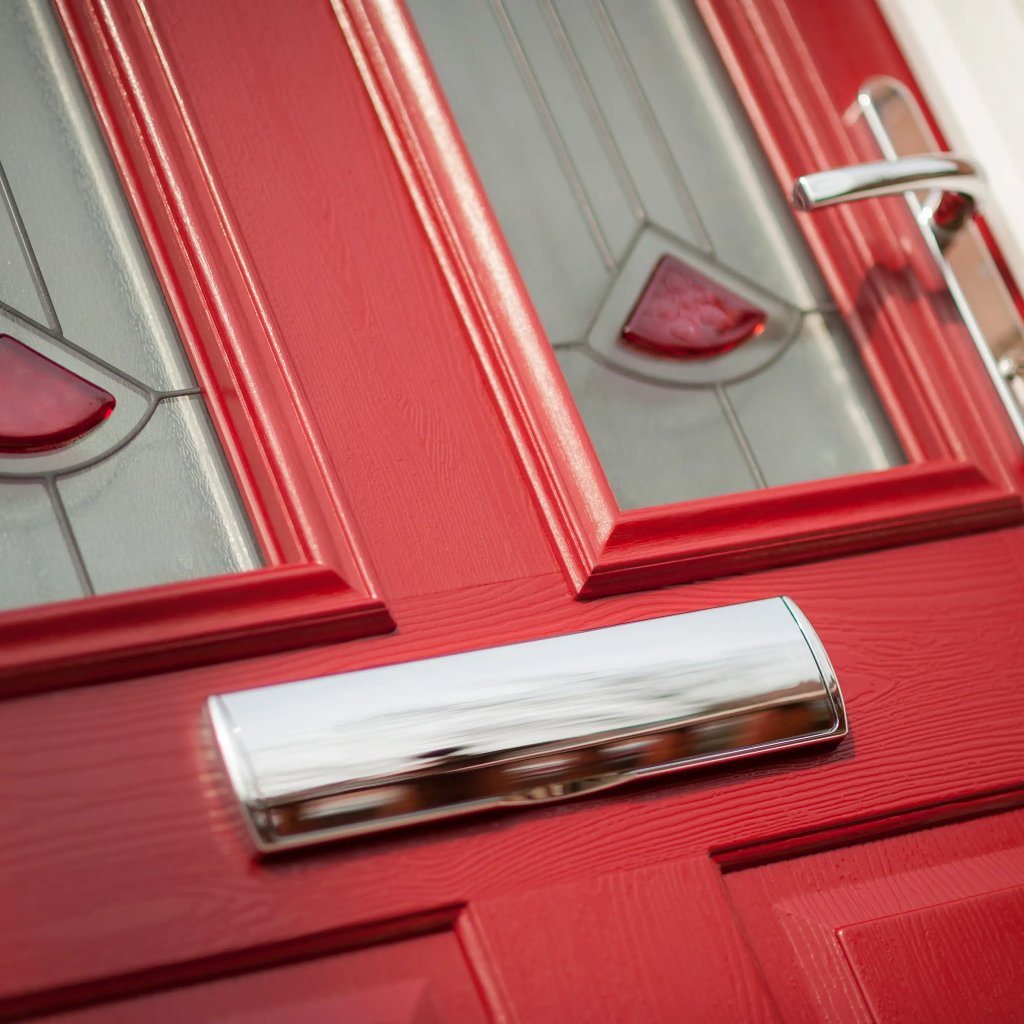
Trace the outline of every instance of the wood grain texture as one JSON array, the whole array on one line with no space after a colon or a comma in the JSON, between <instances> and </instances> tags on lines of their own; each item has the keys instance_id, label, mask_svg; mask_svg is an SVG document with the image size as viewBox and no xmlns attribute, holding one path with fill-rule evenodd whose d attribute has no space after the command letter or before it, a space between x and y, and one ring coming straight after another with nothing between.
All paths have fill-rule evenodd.
<instances>
[{"instance_id":1,"label":"wood grain texture","mask_svg":"<svg viewBox=\"0 0 1024 1024\"><path fill-rule=\"evenodd\" d=\"M448 931L354 952L333 955L134 998L43 1019L67 1021L71 1024L177 1024L187 1021L209 1024L460 1024L485 1024L489 1020L454 934Z\"/></svg>"},{"instance_id":2,"label":"wood grain texture","mask_svg":"<svg viewBox=\"0 0 1024 1024\"><path fill-rule=\"evenodd\" d=\"M220 972L266 969L268 957L330 935L333 951L364 940L384 923L468 905L457 935L494 1020L514 1020L535 1005L583 1015L595 991L607 994L604 1009L631 1013L594 933L620 951L643 1007L678 1020L674 951L707 932L733 973L706 969L693 1003L771 1014L721 901L707 853L841 831L848 822L913 811L917 825L945 803L1024 786L1019 668L1024 660L1024 533L1020 526L835 559L817 549L810 564L582 601L543 501L576 507L567 490L538 499L536 467L527 466L489 375L522 369L481 364L473 332L488 330L465 268L445 269L332 7L324 2L59 0L110 108L107 126L141 221L183 333L194 321L199 353L211 353L203 387L221 388L220 431L233 415L255 439L235 467L277 449L288 475L270 479L286 524L290 499L303 514L279 535L280 560L307 558L307 545L353 536L397 626L397 632L0 703L0 1016L162 986L194 985ZM420 829L263 862L253 859L211 749L201 710L211 694L782 594L795 598L824 640L844 690L853 735L836 749L691 774L569 804ZM957 430L924 414L901 427L926 459L986 462L997 491L1017 488L1017 454L948 325L937 324L922 295L872 287L848 303L868 324L865 355L895 377L907 368L883 363L881 339L925 325L944 366L933 396L929 368L905 370L920 391L918 406L986 427L963 448ZM791 919L836 960L821 960L842 1005L865 1007L822 910L855 867L867 880L856 892L870 918L926 906L927 872L917 902L868 896L872 886L891 895L914 880L891 851L872 860L837 852L810 880L826 897L809 909L799 878L790 888ZM1014 880L1016 834L998 832L1005 815L974 834L985 878ZM525 968L531 940L575 951L564 976L538 990ZM770 961L757 949L786 1018L808 983L790 960ZM801 3L802 18L855 23L868 1L823 7ZM601 508L603 491L583 458L595 491L579 492L585 519ZM843 219L849 240L851 265L871 256ZM660 538L655 528L640 538L649 564ZM739 881L755 874L737 871L726 879L738 907ZM856 58L870 65L875 55L869 32ZM718 2L742 20L756 5ZM785 953L791 936L764 916ZM339 990L364 983L339 967ZM707 523L706 543L722 544L725 532ZM896 228L872 227L898 251ZM853 54L834 63L856 79ZM533 330L516 306L515 330ZM239 974L222 992L243 992ZM596 963L602 988L587 984ZM566 408L556 387L550 408Z\"/></svg>"},{"instance_id":3,"label":"wood grain texture","mask_svg":"<svg viewBox=\"0 0 1024 1024\"><path fill-rule=\"evenodd\" d=\"M992 616L992 607L1020 607L1024 594L1014 552L1024 550L1024 535L1011 530L626 597L579 603L571 598L562 574L408 600L394 606L397 634L151 679L6 702L0 715L0 770L6 780L0 834L0 894L7 926L0 937L0 982L5 997L228 953L325 930L353 928L439 906L469 903L656 865L664 859L697 856L731 844L752 844L898 809L927 805L1023 782L1017 668L1024 656L1024 621ZM202 728L202 704L210 693L766 596L788 592L804 609L831 655L846 698L853 736L836 751L765 761L630 788L621 794L355 842L273 862L254 862Z\"/></svg>"},{"instance_id":4,"label":"wood grain texture","mask_svg":"<svg viewBox=\"0 0 1024 1024\"><path fill-rule=\"evenodd\" d=\"M730 896L785 1020L795 1022L853 1022L879 1024L897 1021L1015 1020L1021 988L1009 984L1020 964L1007 973L998 966L1009 962L1019 933L1020 887L1024 880L1024 811L1016 811L728 874L725 878ZM1012 991L1015 998L1012 1013L1000 1015ZM936 998L944 999L944 1008L936 1011Z\"/></svg>"},{"instance_id":5,"label":"wood grain texture","mask_svg":"<svg viewBox=\"0 0 1024 1024\"><path fill-rule=\"evenodd\" d=\"M280 344L307 404L333 479L338 480L374 559L384 594L426 593L543 573L554 565L550 543L541 535L538 517L466 340L466 329L449 293L336 19L325 4L308 0L284 8L275 0L227 4L149 3L148 12L191 120L215 169L220 187L280 334Z\"/></svg>"},{"instance_id":6,"label":"wood grain texture","mask_svg":"<svg viewBox=\"0 0 1024 1024\"><path fill-rule=\"evenodd\" d=\"M504 985L519 1020L629 1024L653 1022L716 1024L775 1022L779 1020L725 899L719 874L707 858L695 858L619 874L592 877L566 886L539 889L523 896L474 904L473 913L503 969Z\"/></svg>"}]
</instances>

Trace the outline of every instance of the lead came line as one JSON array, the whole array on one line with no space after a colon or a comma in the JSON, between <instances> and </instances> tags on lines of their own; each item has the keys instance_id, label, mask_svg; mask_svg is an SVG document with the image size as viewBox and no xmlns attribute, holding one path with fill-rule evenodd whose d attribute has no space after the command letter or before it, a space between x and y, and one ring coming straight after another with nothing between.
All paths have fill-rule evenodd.
<instances>
[{"instance_id":1,"label":"lead came line","mask_svg":"<svg viewBox=\"0 0 1024 1024\"><path fill-rule=\"evenodd\" d=\"M589 80L569 39L564 25L551 0L539 0L577 88L612 166L613 172L621 185L634 215L639 222L649 218L641 198L628 168L601 110Z\"/></svg>"},{"instance_id":2,"label":"lead came line","mask_svg":"<svg viewBox=\"0 0 1024 1024\"><path fill-rule=\"evenodd\" d=\"M50 330L62 335L61 326L22 218L1 161L0 164L0 192L25 259L38 297L43 307Z\"/></svg>"},{"instance_id":3,"label":"lead came line","mask_svg":"<svg viewBox=\"0 0 1024 1024\"><path fill-rule=\"evenodd\" d=\"M616 270L616 263L571 156L562 139L552 113L516 31L509 18L502 0L490 0L490 5L505 37L524 83L556 152L557 156L604 263L610 271Z\"/></svg>"},{"instance_id":4,"label":"lead came line","mask_svg":"<svg viewBox=\"0 0 1024 1024\"><path fill-rule=\"evenodd\" d=\"M44 484L63 537L65 542L78 579L86 595L93 596L96 592L76 538L65 507L54 478L49 477L44 480Z\"/></svg>"},{"instance_id":5,"label":"lead came line","mask_svg":"<svg viewBox=\"0 0 1024 1024\"><path fill-rule=\"evenodd\" d=\"M732 432L758 488L763 489L767 488L767 483L731 402L724 387L719 383L714 386L715 394L722 410L727 419Z\"/></svg>"},{"instance_id":6,"label":"lead came line","mask_svg":"<svg viewBox=\"0 0 1024 1024\"><path fill-rule=\"evenodd\" d=\"M623 78L646 124L651 139L660 156L663 169L674 185L677 195L702 239L705 251L714 258L716 254L714 245L684 178L681 170L672 152L620 36L615 27L604 0L590 0L589 4L601 29L607 40Z\"/></svg>"}]
</instances>

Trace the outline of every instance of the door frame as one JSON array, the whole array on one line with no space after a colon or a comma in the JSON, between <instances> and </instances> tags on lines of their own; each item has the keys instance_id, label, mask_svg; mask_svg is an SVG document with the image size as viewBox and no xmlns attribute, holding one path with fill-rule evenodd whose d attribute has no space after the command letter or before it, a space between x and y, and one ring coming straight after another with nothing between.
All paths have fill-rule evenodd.
<instances>
[{"instance_id":1,"label":"door frame","mask_svg":"<svg viewBox=\"0 0 1024 1024\"><path fill-rule=\"evenodd\" d=\"M693 997L715 1002L725 989L757 993L758 969L737 932L715 857L733 865L1024 804L1019 739L1024 719L1016 682L1024 647L1024 624L998 610L1020 607L1024 529L980 530L973 520L932 544L909 543L935 535L911 522L899 545L881 530L869 552L785 566L780 542L767 570L578 601L592 573L585 554L592 509L604 542L632 513L617 517L576 421L559 422L551 469L532 468L533 441L494 445L519 531L508 543L531 551L503 575L482 564L473 580L443 591L388 578L387 621L399 631L243 658L254 646L189 658L161 648L165 661L134 657L129 648L113 673L91 678L88 665L40 676L39 689L125 676L111 685L6 701L0 718L0 763L15 784L18 816L0 835L0 895L16 923L1 957L0 1016L40 1014L452 927L497 1019L512 1019L523 985L493 949L514 913L519 933L546 929L542 914L555 913L581 953L564 973L582 984L600 981L588 958L599 941L603 913L630 914L640 900L664 908L679 894L670 930L645 968L675 983L710 982ZM853 732L837 749L762 760L727 773L711 771L630 787L615 795L358 840L272 863L255 861L213 759L201 706L213 694L790 593L807 612L837 668ZM281 490L315 488L309 509L290 493L288 505L353 538L381 506L337 500L353 517L336 527L337 504L317 502L338 493L288 355L312 343L259 283L268 269L267 243L256 238L254 216L315 243L318 236L278 208L258 208L243 193L255 180L279 197L295 185L279 167L252 167L241 147L209 157L211 125L192 114L187 97L203 83L195 68L222 59L226 68L213 101L254 136L253 109L271 108L271 77L241 99L228 80L234 55L211 30L209 8L148 0L57 0L142 230L185 339L190 315L211 363L201 380L293 476L274 478ZM411 188L409 174L423 175L364 93L369 68L361 48L346 44L336 15L317 3L294 4L292 29L305 47L282 54L271 31L275 5L237 1L217 30L263 16L266 35L243 62L283 67L297 87L309 87L306 63L340 70L329 98L345 137L315 138L336 163L362 159L390 218L386 239L357 217L346 224L356 249L381 249L430 269L415 286L415 300L445 314L427 318L403 306L400 323L437 350L436 360L467 370L483 368L458 394L508 421L541 415L528 394L507 409L495 396L535 378L456 355L508 318L532 347L507 346L509 358L537 359L543 339L514 275L477 299L468 289L492 287L481 268L511 273L487 207L465 193L479 235L479 274L447 262L448 236L431 198ZM844 38L832 77L820 78L836 119L847 91L872 72L911 80L871 0L821 7L801 0L771 9L812 12L818 46ZM947 362L961 369L957 403L938 388L935 409L989 426L998 501L1018 509L1018 453L965 339L962 352L954 329L934 334ZM622 589L675 579L673 524L619 576ZM298 439L283 429L274 443L248 423L273 413L246 404L278 400L246 376L283 378ZM879 321L935 320L925 301L890 296ZM70 604L26 612L57 634L77 612ZM379 393L352 396L342 427L372 416ZM549 475L568 495L562 512L536 497ZM578 541L559 542L558 519L581 523ZM261 637L260 621L236 610L238 629ZM729 6L749 21L769 0ZM568 954L556 947L546 965L560 971ZM354 288L366 287L361 264L349 266ZM570 409L556 391L549 408L562 417ZM498 504L465 503L466 517ZM353 346L362 324L342 323ZM563 481L556 460L577 460ZM124 596L122 610L156 591ZM615 948L632 956L626 930ZM76 609L113 607L83 598ZM231 362L240 346L251 362Z\"/></svg>"}]
</instances>

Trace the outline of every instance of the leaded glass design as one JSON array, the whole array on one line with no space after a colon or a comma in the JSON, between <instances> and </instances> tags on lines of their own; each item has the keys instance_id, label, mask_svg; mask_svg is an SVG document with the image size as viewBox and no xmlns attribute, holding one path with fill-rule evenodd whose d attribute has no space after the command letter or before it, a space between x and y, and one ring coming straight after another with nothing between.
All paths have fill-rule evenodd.
<instances>
[{"instance_id":1,"label":"leaded glass design","mask_svg":"<svg viewBox=\"0 0 1024 1024\"><path fill-rule=\"evenodd\" d=\"M805 246L691 0L407 0L411 12L621 508L634 508L872 470L903 462L903 455L860 360ZM624 340L622 333L654 273L669 258L765 316L762 326L730 351L700 359L674 359Z\"/></svg>"},{"instance_id":2,"label":"leaded glass design","mask_svg":"<svg viewBox=\"0 0 1024 1024\"><path fill-rule=\"evenodd\" d=\"M85 433L43 450L0 453L0 609L252 569L262 562L195 379L54 14L46 0L0 0L0 333L80 377L116 400L112 411Z\"/></svg>"}]
</instances>

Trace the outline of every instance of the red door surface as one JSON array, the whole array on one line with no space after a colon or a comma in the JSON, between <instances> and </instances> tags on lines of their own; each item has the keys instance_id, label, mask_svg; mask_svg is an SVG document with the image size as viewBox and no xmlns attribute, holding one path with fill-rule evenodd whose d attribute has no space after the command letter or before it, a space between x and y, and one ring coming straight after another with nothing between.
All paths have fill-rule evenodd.
<instances>
[{"instance_id":1,"label":"red door surface","mask_svg":"<svg viewBox=\"0 0 1024 1024\"><path fill-rule=\"evenodd\" d=\"M0 613L2 824L0 831L0 1017L94 1021L1006 1021L1018 1018L1024 845L1024 752L1019 674L1024 658L1024 467L1020 442L899 197L802 217L796 222L904 453L899 465L621 510L406 11L398 0L57 0L56 9L251 523L263 567ZM443 822L261 858L248 841L203 715L209 696L777 596L794 598L819 633L843 688L851 734L835 746L702 769L564 803ZM869 76L913 79L874 4L701 0L696 5L780 191L800 174L870 158L844 115Z\"/></svg>"}]
</instances>

